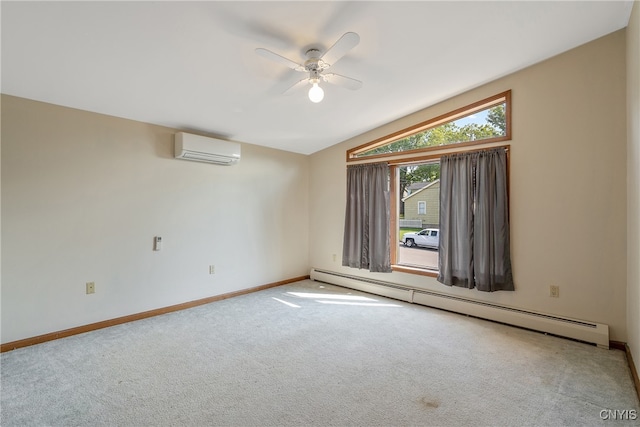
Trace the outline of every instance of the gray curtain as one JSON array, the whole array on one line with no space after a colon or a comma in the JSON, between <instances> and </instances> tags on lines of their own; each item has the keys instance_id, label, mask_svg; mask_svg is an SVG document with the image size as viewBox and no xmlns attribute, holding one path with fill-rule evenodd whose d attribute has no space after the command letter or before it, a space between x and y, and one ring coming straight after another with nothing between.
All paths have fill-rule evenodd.
<instances>
[{"instance_id":1,"label":"gray curtain","mask_svg":"<svg viewBox=\"0 0 640 427\"><path fill-rule=\"evenodd\" d=\"M514 290L511 266L507 187L506 152L504 148L442 156L441 161L440 207L439 273L438 280L445 285L471 288L476 287L481 291Z\"/></svg>"},{"instance_id":2,"label":"gray curtain","mask_svg":"<svg viewBox=\"0 0 640 427\"><path fill-rule=\"evenodd\" d=\"M368 269L373 272L391 272L390 257L389 226L390 215L389 194L389 166L385 163L376 163L372 164L352 165L347 167L347 194L345 220L342 265L362 269Z\"/></svg>"},{"instance_id":3,"label":"gray curtain","mask_svg":"<svg viewBox=\"0 0 640 427\"><path fill-rule=\"evenodd\" d=\"M469 288L474 288L473 274L473 160L469 155L459 154L441 157L440 186L440 209L439 266L439 272L438 281L450 286L459 286Z\"/></svg>"}]
</instances>

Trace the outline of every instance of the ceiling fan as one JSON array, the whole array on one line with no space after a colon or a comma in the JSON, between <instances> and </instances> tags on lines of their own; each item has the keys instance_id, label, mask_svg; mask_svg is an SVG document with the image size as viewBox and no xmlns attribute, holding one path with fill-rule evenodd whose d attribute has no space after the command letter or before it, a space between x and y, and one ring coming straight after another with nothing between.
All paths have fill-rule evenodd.
<instances>
[{"instance_id":1,"label":"ceiling fan","mask_svg":"<svg viewBox=\"0 0 640 427\"><path fill-rule=\"evenodd\" d=\"M324 91L319 85L320 81L326 82L338 85L352 90L356 90L362 87L362 82L358 80L338 74L324 72L333 65L349 51L359 43L360 39L359 34L352 32L347 32L338 39L327 51L323 53L317 48L311 48L307 50L305 54L306 58L305 62L301 64L291 60L264 48L259 48L255 49L256 53L264 57L279 63L299 72L308 73L309 76L301 79L283 93L287 94L299 87L308 83L312 85L308 93L309 99L315 103L321 102L324 96Z\"/></svg>"}]
</instances>

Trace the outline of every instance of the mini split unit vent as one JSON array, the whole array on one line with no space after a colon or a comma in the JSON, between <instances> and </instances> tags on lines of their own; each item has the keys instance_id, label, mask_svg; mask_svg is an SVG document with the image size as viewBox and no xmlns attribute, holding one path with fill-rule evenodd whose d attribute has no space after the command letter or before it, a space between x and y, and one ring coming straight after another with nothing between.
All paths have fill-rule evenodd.
<instances>
[{"instance_id":1,"label":"mini split unit vent","mask_svg":"<svg viewBox=\"0 0 640 427\"><path fill-rule=\"evenodd\" d=\"M241 148L239 143L227 141L180 132L175 134L174 142L175 144L175 158L224 165L231 165L236 163L240 160L241 154Z\"/></svg>"}]
</instances>

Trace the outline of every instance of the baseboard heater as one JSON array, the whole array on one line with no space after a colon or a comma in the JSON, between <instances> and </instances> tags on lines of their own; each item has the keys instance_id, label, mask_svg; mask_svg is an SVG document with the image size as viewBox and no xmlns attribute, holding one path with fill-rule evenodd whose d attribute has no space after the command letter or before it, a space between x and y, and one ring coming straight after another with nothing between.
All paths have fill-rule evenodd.
<instances>
[{"instance_id":1,"label":"baseboard heater","mask_svg":"<svg viewBox=\"0 0 640 427\"><path fill-rule=\"evenodd\" d=\"M332 284L400 300L468 315L546 333L594 344L601 348L609 349L609 330L608 325L573 319L484 302L406 286L384 281L313 268L310 274L312 280Z\"/></svg>"}]
</instances>

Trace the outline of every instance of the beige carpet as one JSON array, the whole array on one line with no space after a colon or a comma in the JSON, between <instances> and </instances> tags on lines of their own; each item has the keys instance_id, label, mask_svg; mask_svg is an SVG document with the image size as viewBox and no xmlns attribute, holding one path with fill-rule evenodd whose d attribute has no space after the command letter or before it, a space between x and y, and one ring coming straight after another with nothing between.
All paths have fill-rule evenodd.
<instances>
[{"instance_id":1,"label":"beige carpet","mask_svg":"<svg viewBox=\"0 0 640 427\"><path fill-rule=\"evenodd\" d=\"M639 420L603 421L602 410L639 411L639 405L624 353L485 321L310 281L303 281L195 308L4 353L1 357L1 426L92 426L101 425L140 426L463 426L640 425Z\"/></svg>"}]
</instances>

